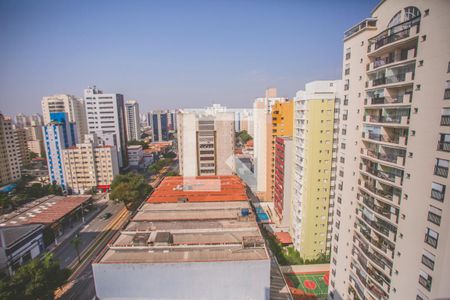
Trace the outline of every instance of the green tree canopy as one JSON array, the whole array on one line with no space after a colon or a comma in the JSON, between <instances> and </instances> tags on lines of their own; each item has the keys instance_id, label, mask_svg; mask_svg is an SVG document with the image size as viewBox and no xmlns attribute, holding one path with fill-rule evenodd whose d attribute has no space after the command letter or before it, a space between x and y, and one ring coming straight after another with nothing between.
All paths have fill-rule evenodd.
<instances>
[{"instance_id":1,"label":"green tree canopy","mask_svg":"<svg viewBox=\"0 0 450 300\"><path fill-rule=\"evenodd\" d=\"M133 141L129 141L128 144L129 145L141 145L143 149L148 149L149 146L147 142L143 141L131 140Z\"/></svg>"},{"instance_id":2,"label":"green tree canopy","mask_svg":"<svg viewBox=\"0 0 450 300\"><path fill-rule=\"evenodd\" d=\"M253 139L251 135L247 133L249 132L245 131L247 130L244 130L240 131L237 135L238 139L241 143L242 144L246 144L247 142L248 141Z\"/></svg>"},{"instance_id":3,"label":"green tree canopy","mask_svg":"<svg viewBox=\"0 0 450 300\"><path fill-rule=\"evenodd\" d=\"M60 269L59 262L54 259L52 254L48 253L41 259L37 258L22 266L17 270L13 276L4 278L0 282L0 299L23 300L41 300L54 299L54 293L56 289L60 287L66 282L70 275L70 270L66 269Z\"/></svg>"},{"instance_id":4,"label":"green tree canopy","mask_svg":"<svg viewBox=\"0 0 450 300\"><path fill-rule=\"evenodd\" d=\"M128 210L130 210L134 203L139 203L146 198L148 194L152 191L152 187L148 184L143 176L139 174L132 173L128 173L123 175L119 175L115 177L111 185L110 199L117 202L121 202L125 205Z\"/></svg>"}]
</instances>

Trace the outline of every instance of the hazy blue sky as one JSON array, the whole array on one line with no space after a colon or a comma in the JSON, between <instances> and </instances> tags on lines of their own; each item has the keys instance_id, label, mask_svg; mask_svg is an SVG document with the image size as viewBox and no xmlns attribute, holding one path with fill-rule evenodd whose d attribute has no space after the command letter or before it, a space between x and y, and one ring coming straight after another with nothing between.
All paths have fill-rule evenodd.
<instances>
[{"instance_id":1,"label":"hazy blue sky","mask_svg":"<svg viewBox=\"0 0 450 300\"><path fill-rule=\"evenodd\" d=\"M250 107L254 98L263 94L266 87L275 85L281 95L291 97L309 81L321 79L336 79L341 73L343 31L369 15L378 0L330 1L277 0L269 1L243 0L181 1L163 0L159 1L141 0L113 1L94 0L88 1L44 1L0 0L0 110L7 114L40 112L40 101L43 96L58 93L66 93L82 96L83 89L90 85L95 85L104 91L124 93L126 99L138 99L142 111L162 108L195 107L218 103L232 107Z\"/></svg>"}]
</instances>

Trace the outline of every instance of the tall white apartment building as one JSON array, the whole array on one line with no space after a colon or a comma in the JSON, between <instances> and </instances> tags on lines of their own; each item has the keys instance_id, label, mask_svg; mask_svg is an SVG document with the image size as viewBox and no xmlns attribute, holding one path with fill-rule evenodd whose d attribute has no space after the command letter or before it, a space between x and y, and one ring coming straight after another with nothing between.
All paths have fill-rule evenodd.
<instances>
[{"instance_id":1,"label":"tall white apartment building","mask_svg":"<svg viewBox=\"0 0 450 300\"><path fill-rule=\"evenodd\" d=\"M125 102L125 115L127 131L127 135L128 141L137 140L135 141L140 140L140 130L141 126L140 121L139 106L138 102L133 100L130 100Z\"/></svg>"},{"instance_id":2,"label":"tall white apartment building","mask_svg":"<svg viewBox=\"0 0 450 300\"><path fill-rule=\"evenodd\" d=\"M97 144L97 140L94 135L86 135L84 143L73 146L63 150L62 154L64 165L65 178L68 187L75 193L82 194L93 189L108 190L115 176L119 174L119 170L115 146L102 146Z\"/></svg>"},{"instance_id":3,"label":"tall white apartment building","mask_svg":"<svg viewBox=\"0 0 450 300\"><path fill-rule=\"evenodd\" d=\"M256 184L256 194L263 200L270 200L271 196L270 186L272 185L272 179L270 175L272 156L271 158L272 136L272 131L271 127L272 122L271 118L272 106L277 102L284 102L289 100L283 97L277 97L277 92L276 88L270 88L266 90L265 97L256 98L253 104L253 121L254 157Z\"/></svg>"},{"instance_id":4,"label":"tall white apartment building","mask_svg":"<svg viewBox=\"0 0 450 300\"><path fill-rule=\"evenodd\" d=\"M84 96L86 111L88 130L88 134L96 134L99 145L112 146L116 148L118 157L119 167L125 167L127 164L127 138L124 105L124 98L122 94L105 94L94 86L93 88L84 89Z\"/></svg>"},{"instance_id":5,"label":"tall white apartment building","mask_svg":"<svg viewBox=\"0 0 450 300\"><path fill-rule=\"evenodd\" d=\"M339 140L336 199L335 204L329 299L450 299L450 236L448 232L450 225L449 163L450 159L450 2L443 0L426 1L412 0L387 0L382 2L372 11L372 15L344 33L343 77L344 81L343 100L340 111L341 124Z\"/></svg>"},{"instance_id":6,"label":"tall white apartment building","mask_svg":"<svg viewBox=\"0 0 450 300\"><path fill-rule=\"evenodd\" d=\"M77 136L82 140L87 132L86 116L85 111L84 103L83 99L70 95L64 94L56 94L58 95L47 96L43 98L41 102L43 117L43 121L45 125L51 122L50 113L63 112L67 113L70 123L76 123L77 132Z\"/></svg>"},{"instance_id":7,"label":"tall white apartment building","mask_svg":"<svg viewBox=\"0 0 450 300\"><path fill-rule=\"evenodd\" d=\"M0 114L0 185L8 184L8 183L16 181L21 178L21 173L20 169L22 164L19 146L17 142L17 137L14 131L14 126L12 120L4 115Z\"/></svg>"},{"instance_id":8,"label":"tall white apartment building","mask_svg":"<svg viewBox=\"0 0 450 300\"><path fill-rule=\"evenodd\" d=\"M234 122L234 113L230 112L215 112L211 110L203 110L199 111L183 111L178 113L177 117L178 147L179 155L180 175L185 176L220 175L231 175L235 172L234 151L235 139Z\"/></svg>"}]
</instances>

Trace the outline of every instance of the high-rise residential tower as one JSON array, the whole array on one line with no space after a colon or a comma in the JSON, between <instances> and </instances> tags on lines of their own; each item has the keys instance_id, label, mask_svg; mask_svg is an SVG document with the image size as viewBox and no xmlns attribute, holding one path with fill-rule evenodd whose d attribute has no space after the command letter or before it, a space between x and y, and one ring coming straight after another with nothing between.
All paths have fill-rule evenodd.
<instances>
[{"instance_id":1,"label":"high-rise residential tower","mask_svg":"<svg viewBox=\"0 0 450 300\"><path fill-rule=\"evenodd\" d=\"M54 112L50 114L50 122L43 127L44 137L44 143L46 154L50 182L55 183L61 186L63 190L67 190L67 183L65 177L65 173L63 157L63 149L74 146L78 140L76 133L76 124L69 121L68 113L63 112Z\"/></svg>"},{"instance_id":2,"label":"high-rise residential tower","mask_svg":"<svg viewBox=\"0 0 450 300\"><path fill-rule=\"evenodd\" d=\"M14 131L14 126L12 120L4 115L0 114L0 185L8 184L8 183L16 181L21 178L21 173L20 169L22 164L19 146L17 142L17 137Z\"/></svg>"},{"instance_id":3,"label":"high-rise residential tower","mask_svg":"<svg viewBox=\"0 0 450 300\"><path fill-rule=\"evenodd\" d=\"M56 95L43 97L41 102L43 117L43 124L46 125L51 121L50 114L56 112L63 112L67 113L68 117L68 121L71 123L76 123L77 132L77 136L82 140L87 132L86 116L85 111L84 103L83 99L70 95L64 94L58 94Z\"/></svg>"},{"instance_id":4,"label":"high-rise residential tower","mask_svg":"<svg viewBox=\"0 0 450 300\"><path fill-rule=\"evenodd\" d=\"M179 156L180 174L184 176L223 175L232 175L235 169L234 154L235 137L234 126L234 113L230 112L215 112L211 110L203 110L201 111L185 111L179 112L177 116L178 128L178 146Z\"/></svg>"},{"instance_id":5,"label":"high-rise residential tower","mask_svg":"<svg viewBox=\"0 0 450 300\"><path fill-rule=\"evenodd\" d=\"M152 142L157 142L168 141L169 139L169 114L165 111L153 111L148 113L148 122L152 129Z\"/></svg>"},{"instance_id":6,"label":"high-rise residential tower","mask_svg":"<svg viewBox=\"0 0 450 300\"><path fill-rule=\"evenodd\" d=\"M298 91L295 100L295 145L294 170L293 212L292 221L290 230L293 238L294 245L304 259L314 259L330 253L331 246L332 206L332 199L334 195L338 124L337 115L340 81L316 81L306 84L304 91Z\"/></svg>"},{"instance_id":7,"label":"high-rise residential tower","mask_svg":"<svg viewBox=\"0 0 450 300\"><path fill-rule=\"evenodd\" d=\"M124 105L124 98L122 94L105 94L94 86L93 88L84 89L84 96L86 111L88 130L88 134L96 134L99 145L106 145L115 146L118 157L119 167L125 167L127 164L127 138Z\"/></svg>"},{"instance_id":8,"label":"high-rise residential tower","mask_svg":"<svg viewBox=\"0 0 450 300\"><path fill-rule=\"evenodd\" d=\"M448 232L450 225L449 165L450 161L450 41L449 37L450 21L450 2L443 0L426 1L412 0L388 0L379 2L370 16L344 33L343 79L344 83L339 142L336 198L334 219L331 271L329 299L448 299L450 295L450 236Z\"/></svg>"},{"instance_id":9,"label":"high-rise residential tower","mask_svg":"<svg viewBox=\"0 0 450 300\"><path fill-rule=\"evenodd\" d=\"M253 108L254 158L256 182L256 193L260 198L262 200L269 201L272 199L272 195L271 186L272 188L271 166L273 157L272 156L272 106L277 102L282 103L288 100L282 97L277 97L277 93L276 88L270 88L266 90L265 97L257 98L253 104Z\"/></svg>"},{"instance_id":10,"label":"high-rise residential tower","mask_svg":"<svg viewBox=\"0 0 450 300\"><path fill-rule=\"evenodd\" d=\"M139 106L138 102L133 100L130 100L125 102L125 115L127 131L127 135L128 141L137 140L135 141L140 140L140 123Z\"/></svg>"}]
</instances>

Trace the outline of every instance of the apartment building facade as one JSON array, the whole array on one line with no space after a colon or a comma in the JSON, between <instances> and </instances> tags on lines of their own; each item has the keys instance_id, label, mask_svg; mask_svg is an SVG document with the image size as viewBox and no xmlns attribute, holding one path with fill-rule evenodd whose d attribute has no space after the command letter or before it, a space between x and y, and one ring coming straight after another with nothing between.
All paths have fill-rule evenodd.
<instances>
[{"instance_id":1,"label":"apartment building facade","mask_svg":"<svg viewBox=\"0 0 450 300\"><path fill-rule=\"evenodd\" d=\"M272 108L275 103L282 103L288 100L283 97L278 97L276 88L270 88L266 90L265 97L261 97L254 100L253 107L254 160L256 183L255 192L260 199L264 201L272 201L272 186L273 182L270 170L273 158L272 147Z\"/></svg>"},{"instance_id":2,"label":"apartment building facade","mask_svg":"<svg viewBox=\"0 0 450 300\"><path fill-rule=\"evenodd\" d=\"M127 137L125 117L124 98L122 94L107 94L98 89L94 86L84 90L84 96L86 111L88 131L89 134L95 134L98 139L98 144L106 146L112 146L116 149L120 168L127 166Z\"/></svg>"},{"instance_id":3,"label":"apartment building facade","mask_svg":"<svg viewBox=\"0 0 450 300\"><path fill-rule=\"evenodd\" d=\"M135 141L140 140L141 131L140 129L141 127L140 122L139 105L137 101L131 100L130 101L126 101L125 106L125 115L127 131L127 135L128 141L137 140Z\"/></svg>"},{"instance_id":4,"label":"apartment building facade","mask_svg":"<svg viewBox=\"0 0 450 300\"><path fill-rule=\"evenodd\" d=\"M450 120L449 86L450 78L450 41L448 37L450 6L448 1L397 1L387 0L380 3L373 11L372 15L344 33L343 77L344 81L343 104L340 112L341 130L339 138L338 170L333 237L329 299L444 299L450 296L448 281L450 277L450 238L448 234L450 206L448 187Z\"/></svg>"},{"instance_id":5,"label":"apartment building facade","mask_svg":"<svg viewBox=\"0 0 450 300\"><path fill-rule=\"evenodd\" d=\"M114 146L101 146L97 144L94 135L88 135L85 139L85 143L75 145L63 150L62 154L64 166L65 178L68 186L75 194L82 194L93 189L105 190L109 190L111 184L115 176L119 174L119 170L116 152Z\"/></svg>"},{"instance_id":6,"label":"apartment building facade","mask_svg":"<svg viewBox=\"0 0 450 300\"><path fill-rule=\"evenodd\" d=\"M77 136L82 140L87 132L86 113L83 99L78 98L72 95L62 94L56 94L58 95L47 96L43 98L41 102L43 122L44 125L49 123L51 120L50 113L63 112L67 113L68 117L68 121L76 124L77 132Z\"/></svg>"},{"instance_id":7,"label":"apartment building facade","mask_svg":"<svg viewBox=\"0 0 450 300\"><path fill-rule=\"evenodd\" d=\"M179 112L177 116L178 131L178 145L180 169L180 173L184 176L223 175L231 175L235 172L234 153L235 142L234 119L234 113L230 112L216 112L204 110L198 111L185 111Z\"/></svg>"},{"instance_id":8,"label":"apartment building facade","mask_svg":"<svg viewBox=\"0 0 450 300\"><path fill-rule=\"evenodd\" d=\"M294 170L293 213L290 231L293 238L294 246L300 252L302 257L306 259L314 259L330 253L331 243L332 216L335 178L338 121L339 95L340 81L314 81L306 84L304 91L298 91L295 100L295 120L294 139L295 145Z\"/></svg>"},{"instance_id":9,"label":"apartment building facade","mask_svg":"<svg viewBox=\"0 0 450 300\"><path fill-rule=\"evenodd\" d=\"M12 120L0 113L0 185L7 184L16 181L21 178L21 171L20 169L22 165L21 157L19 154L19 148L17 142L17 138L14 132L14 126Z\"/></svg>"}]
</instances>

